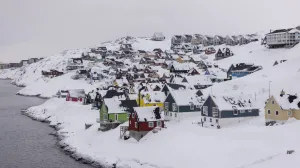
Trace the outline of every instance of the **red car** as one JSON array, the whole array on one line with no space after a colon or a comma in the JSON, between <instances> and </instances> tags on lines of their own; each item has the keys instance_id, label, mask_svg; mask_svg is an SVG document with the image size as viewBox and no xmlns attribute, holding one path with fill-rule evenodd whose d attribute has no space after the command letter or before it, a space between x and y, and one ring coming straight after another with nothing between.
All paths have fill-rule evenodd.
<instances>
[{"instance_id":1,"label":"red car","mask_svg":"<svg viewBox=\"0 0 300 168\"><path fill-rule=\"evenodd\" d=\"M210 47L205 50L205 54L209 55L212 54L216 53L216 50L212 47Z\"/></svg>"}]
</instances>

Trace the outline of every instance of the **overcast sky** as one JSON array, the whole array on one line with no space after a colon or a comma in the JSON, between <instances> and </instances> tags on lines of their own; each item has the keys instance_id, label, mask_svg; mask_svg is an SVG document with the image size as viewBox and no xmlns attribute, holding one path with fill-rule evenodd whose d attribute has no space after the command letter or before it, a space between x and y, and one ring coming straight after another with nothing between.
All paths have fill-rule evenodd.
<instances>
[{"instance_id":1,"label":"overcast sky","mask_svg":"<svg viewBox=\"0 0 300 168\"><path fill-rule=\"evenodd\" d=\"M111 40L125 35L142 36L151 36L154 32L159 31L170 37L172 34L195 33L200 33L212 35L217 34L223 35L230 34L250 33L260 31L267 31L271 29L292 27L300 25L300 0L185 0L150 0L146 1L140 0L0 0L0 62L14 61L31 57L43 57L60 52L61 50L68 49L89 47L104 41Z\"/></svg>"}]
</instances>

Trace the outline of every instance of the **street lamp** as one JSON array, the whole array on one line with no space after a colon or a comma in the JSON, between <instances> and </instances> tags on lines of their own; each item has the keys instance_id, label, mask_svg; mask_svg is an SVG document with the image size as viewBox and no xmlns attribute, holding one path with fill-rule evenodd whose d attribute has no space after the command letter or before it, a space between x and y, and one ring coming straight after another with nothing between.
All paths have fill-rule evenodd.
<instances>
[{"instance_id":1,"label":"street lamp","mask_svg":"<svg viewBox=\"0 0 300 168\"><path fill-rule=\"evenodd\" d=\"M269 100L270 98L270 83L273 81L269 81Z\"/></svg>"}]
</instances>

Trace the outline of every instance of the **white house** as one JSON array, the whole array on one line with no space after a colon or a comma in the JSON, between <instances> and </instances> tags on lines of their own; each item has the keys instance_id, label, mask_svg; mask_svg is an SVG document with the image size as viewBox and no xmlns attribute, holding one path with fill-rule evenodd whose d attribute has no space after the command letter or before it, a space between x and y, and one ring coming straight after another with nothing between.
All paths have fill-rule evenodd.
<instances>
[{"instance_id":1,"label":"white house","mask_svg":"<svg viewBox=\"0 0 300 168\"><path fill-rule=\"evenodd\" d=\"M299 30L295 28L291 28L289 29L282 29L276 30L271 32L266 35L266 41L267 45L271 48L288 47L293 46L298 43L300 42L300 30Z\"/></svg>"},{"instance_id":2,"label":"white house","mask_svg":"<svg viewBox=\"0 0 300 168\"><path fill-rule=\"evenodd\" d=\"M161 41L165 40L165 35L164 37L163 33L159 32L158 32L154 33L154 35L152 36L152 40L155 41Z\"/></svg>"}]
</instances>

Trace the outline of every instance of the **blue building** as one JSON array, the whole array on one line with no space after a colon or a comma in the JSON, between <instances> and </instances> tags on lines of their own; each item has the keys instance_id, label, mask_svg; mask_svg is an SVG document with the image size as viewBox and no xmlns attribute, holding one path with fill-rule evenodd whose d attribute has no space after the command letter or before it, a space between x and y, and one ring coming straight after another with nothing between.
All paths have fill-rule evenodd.
<instances>
[{"instance_id":1,"label":"blue building","mask_svg":"<svg viewBox=\"0 0 300 168\"><path fill-rule=\"evenodd\" d=\"M251 64L240 63L240 64L233 65L233 63L230 67L227 72L228 79L230 77L234 78L238 78L243 77L249 74L253 73L262 69L262 67L260 66L258 66Z\"/></svg>"},{"instance_id":2,"label":"blue building","mask_svg":"<svg viewBox=\"0 0 300 168\"><path fill-rule=\"evenodd\" d=\"M239 95L235 97L223 96L215 96L209 95L207 99L204 102L201 111L202 119L203 126L220 128L224 126L232 124L241 122L243 120L253 117L259 116L259 109L255 107L255 106L251 98L252 97Z\"/></svg>"}]
</instances>

